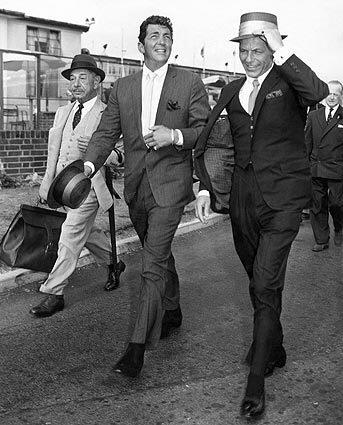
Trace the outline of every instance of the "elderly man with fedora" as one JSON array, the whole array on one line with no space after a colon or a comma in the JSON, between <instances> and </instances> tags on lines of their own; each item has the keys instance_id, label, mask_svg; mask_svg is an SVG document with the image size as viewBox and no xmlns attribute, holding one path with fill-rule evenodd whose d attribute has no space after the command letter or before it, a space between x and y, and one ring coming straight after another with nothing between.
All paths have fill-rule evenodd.
<instances>
[{"instance_id":1,"label":"elderly man with fedora","mask_svg":"<svg viewBox=\"0 0 343 425\"><path fill-rule=\"evenodd\" d=\"M80 161L83 167L82 159L87 148L88 142L97 127L106 106L98 96L98 90L105 77L104 71L98 67L94 58L88 54L78 54L73 58L70 69L62 71L63 77L70 81L69 89L75 101L59 108L56 113L53 126L49 133L47 168L39 192L40 199L44 204L47 200L49 205L54 208L69 204L63 202L63 197L68 198L65 191L59 196L60 189L57 184L64 184L68 173L62 171L71 168L73 178L78 178L78 165ZM76 267L77 261L84 246L88 248L99 264L107 264L109 273L105 288L111 287L114 280L110 241L103 231L93 225L100 205L103 210L107 210L113 205L113 200L105 181L103 168L91 178L91 188L85 202L78 208L66 208L67 216L62 226L58 249L58 256L55 264L50 274L40 288L40 292L48 295L36 306L30 309L30 313L36 317L45 317L50 316L64 308L64 300L63 291L67 283L67 278L72 274ZM117 153L112 152L108 160L113 164L118 158ZM86 191L87 185L82 184ZM71 205L74 200L70 199Z\"/></svg>"},{"instance_id":2,"label":"elderly man with fedora","mask_svg":"<svg viewBox=\"0 0 343 425\"><path fill-rule=\"evenodd\" d=\"M220 98L210 117L207 125L200 136L196 150L196 171L203 188L211 193L199 191L196 207L196 213L201 221L206 220L210 206L210 197L214 196L211 180L204 160L209 134L221 112L225 107L229 118L235 154L235 160L229 204L235 247L249 278L249 290L254 313L253 341L246 359L250 367L247 385L241 408L241 415L247 419L258 418L265 410L265 376L271 375L276 367L283 367L286 362L286 352L283 345L283 334L280 318L287 260L293 242L299 230L302 209L306 207L311 198L311 184L309 163L306 153L304 134L307 107L321 101L328 93L327 85L318 78L312 70L283 45L283 38L278 29L276 16L270 13L254 12L241 15L239 35L232 40L239 43L239 56L246 73L246 77L233 81L223 88ZM228 192L231 184L228 180L227 185Z\"/></svg>"}]
</instances>

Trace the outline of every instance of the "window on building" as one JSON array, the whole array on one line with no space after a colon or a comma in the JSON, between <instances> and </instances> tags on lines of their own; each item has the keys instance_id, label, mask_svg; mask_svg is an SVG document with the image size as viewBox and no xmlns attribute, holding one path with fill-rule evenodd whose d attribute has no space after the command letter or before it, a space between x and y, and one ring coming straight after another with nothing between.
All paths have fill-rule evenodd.
<instances>
[{"instance_id":1,"label":"window on building","mask_svg":"<svg viewBox=\"0 0 343 425\"><path fill-rule=\"evenodd\" d=\"M60 32L55 30L51 30L44 28L31 27L27 27L27 48L28 50L40 52L55 55L61 55Z\"/></svg>"}]
</instances>

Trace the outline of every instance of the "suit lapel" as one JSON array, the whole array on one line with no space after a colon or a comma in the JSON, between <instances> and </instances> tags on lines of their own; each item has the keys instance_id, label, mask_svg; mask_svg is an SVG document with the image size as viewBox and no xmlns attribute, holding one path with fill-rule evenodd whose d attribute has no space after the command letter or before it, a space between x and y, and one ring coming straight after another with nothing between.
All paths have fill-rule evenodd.
<instances>
[{"instance_id":1,"label":"suit lapel","mask_svg":"<svg viewBox=\"0 0 343 425\"><path fill-rule=\"evenodd\" d=\"M316 115L320 128L324 131L326 129L327 125L325 115L325 107L319 109L317 114Z\"/></svg>"},{"instance_id":2,"label":"suit lapel","mask_svg":"<svg viewBox=\"0 0 343 425\"><path fill-rule=\"evenodd\" d=\"M139 134L142 134L141 111L142 113L142 71L139 72L133 75L133 79L132 83L130 87L131 91L132 106L135 119L135 123Z\"/></svg>"},{"instance_id":3,"label":"suit lapel","mask_svg":"<svg viewBox=\"0 0 343 425\"><path fill-rule=\"evenodd\" d=\"M329 123L330 124L327 124L323 131L322 136L323 137L333 128L335 127L339 118L342 117L343 108L339 106L333 117ZM325 118L325 113L324 116ZM324 109L323 107L322 109Z\"/></svg>"},{"instance_id":4,"label":"suit lapel","mask_svg":"<svg viewBox=\"0 0 343 425\"><path fill-rule=\"evenodd\" d=\"M273 87L277 84L280 79L279 75L275 68L274 66L263 82L257 96L254 108L253 114L254 122L256 122L258 115L263 104L265 100L267 93L271 91Z\"/></svg>"},{"instance_id":5,"label":"suit lapel","mask_svg":"<svg viewBox=\"0 0 343 425\"><path fill-rule=\"evenodd\" d=\"M175 68L168 66L167 74L166 75L162 89L160 98L157 110L155 122L157 126L162 123L167 110L167 106L168 100L172 99L175 91L176 77L177 73Z\"/></svg>"}]
</instances>

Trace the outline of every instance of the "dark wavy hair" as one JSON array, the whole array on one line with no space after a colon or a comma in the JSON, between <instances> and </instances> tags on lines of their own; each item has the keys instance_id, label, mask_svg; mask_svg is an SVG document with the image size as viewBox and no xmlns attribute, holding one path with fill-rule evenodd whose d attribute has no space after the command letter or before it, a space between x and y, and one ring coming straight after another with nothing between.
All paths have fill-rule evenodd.
<instances>
[{"instance_id":1,"label":"dark wavy hair","mask_svg":"<svg viewBox=\"0 0 343 425\"><path fill-rule=\"evenodd\" d=\"M138 37L139 41L143 44L146 36L147 28L149 24L156 25L164 26L168 28L170 31L171 37L173 41L173 32L171 20L167 17L165 17L157 15L153 15L144 20L140 26L140 32Z\"/></svg>"}]
</instances>

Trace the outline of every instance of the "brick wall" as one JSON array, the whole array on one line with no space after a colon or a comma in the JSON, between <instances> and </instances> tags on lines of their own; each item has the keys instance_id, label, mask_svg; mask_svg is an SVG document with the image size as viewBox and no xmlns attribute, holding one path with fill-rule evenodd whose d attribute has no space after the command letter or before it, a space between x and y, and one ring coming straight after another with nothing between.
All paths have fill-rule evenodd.
<instances>
[{"instance_id":1,"label":"brick wall","mask_svg":"<svg viewBox=\"0 0 343 425\"><path fill-rule=\"evenodd\" d=\"M46 167L48 131L35 130L27 131L12 131L0 131L0 161L6 174L14 176L22 176L24 177L35 172L39 174L44 174Z\"/></svg>"}]
</instances>

